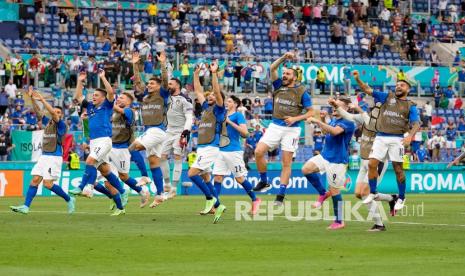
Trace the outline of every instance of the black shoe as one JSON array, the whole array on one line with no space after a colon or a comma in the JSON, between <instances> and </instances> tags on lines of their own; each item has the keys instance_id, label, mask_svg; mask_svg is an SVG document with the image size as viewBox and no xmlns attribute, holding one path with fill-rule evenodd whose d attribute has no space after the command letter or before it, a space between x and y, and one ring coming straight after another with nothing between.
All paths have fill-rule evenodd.
<instances>
[{"instance_id":1,"label":"black shoe","mask_svg":"<svg viewBox=\"0 0 465 276\"><path fill-rule=\"evenodd\" d=\"M375 224L372 228L367 231L372 232L379 232L386 231L386 227L384 225L380 226Z\"/></svg>"},{"instance_id":2,"label":"black shoe","mask_svg":"<svg viewBox=\"0 0 465 276\"><path fill-rule=\"evenodd\" d=\"M395 216L396 214L396 210L394 208L396 202L398 198L398 196L394 194L392 196L393 198L390 202L389 200L390 214L391 216Z\"/></svg>"},{"instance_id":3,"label":"black shoe","mask_svg":"<svg viewBox=\"0 0 465 276\"><path fill-rule=\"evenodd\" d=\"M277 206L282 206L283 204L283 203L285 196L283 195L279 195L279 193L276 197L275 202L274 200L274 205Z\"/></svg>"},{"instance_id":4,"label":"black shoe","mask_svg":"<svg viewBox=\"0 0 465 276\"><path fill-rule=\"evenodd\" d=\"M262 181L260 181L253 189L253 191L260 192L265 192L271 189L271 185L266 182Z\"/></svg>"}]
</instances>

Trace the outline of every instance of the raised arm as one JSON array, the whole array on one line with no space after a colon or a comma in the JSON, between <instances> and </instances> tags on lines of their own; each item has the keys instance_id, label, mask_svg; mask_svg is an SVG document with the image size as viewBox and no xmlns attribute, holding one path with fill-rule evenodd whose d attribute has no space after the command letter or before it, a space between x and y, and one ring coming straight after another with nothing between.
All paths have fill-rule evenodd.
<instances>
[{"instance_id":1,"label":"raised arm","mask_svg":"<svg viewBox=\"0 0 465 276\"><path fill-rule=\"evenodd\" d=\"M113 107L113 110L118 113L120 114L124 114L124 108L119 107L116 103L115 103Z\"/></svg>"},{"instance_id":2,"label":"raised arm","mask_svg":"<svg viewBox=\"0 0 465 276\"><path fill-rule=\"evenodd\" d=\"M370 95L374 94L373 93L373 89L367 84L363 82L360 78L359 72L356 69L353 73L354 78L362 91L367 94Z\"/></svg>"},{"instance_id":3,"label":"raised arm","mask_svg":"<svg viewBox=\"0 0 465 276\"><path fill-rule=\"evenodd\" d=\"M38 91L33 91L32 94L33 99L41 102L45 108L49 113L51 116L52 120L56 122L57 123L59 122L61 118L60 118L59 114L55 112L54 108L50 105Z\"/></svg>"},{"instance_id":4,"label":"raised arm","mask_svg":"<svg viewBox=\"0 0 465 276\"><path fill-rule=\"evenodd\" d=\"M323 131L328 133L333 136L339 135L340 134L344 132L344 130L342 127L338 126L334 126L334 127L327 124L313 117L311 117L306 121L308 122L317 124Z\"/></svg>"},{"instance_id":5,"label":"raised arm","mask_svg":"<svg viewBox=\"0 0 465 276\"><path fill-rule=\"evenodd\" d=\"M31 100L33 107L33 109L37 115L37 116L40 122L41 121L44 115L44 113L39 106L35 98L34 97L33 92L34 94L33 87L34 86L29 86L28 90L28 94L30 98L31 96Z\"/></svg>"},{"instance_id":6,"label":"raised arm","mask_svg":"<svg viewBox=\"0 0 465 276\"><path fill-rule=\"evenodd\" d=\"M78 101L79 104L81 104L84 99L82 91L83 91L83 82L87 79L87 75L86 72L80 72L77 79L77 83L76 90L75 94L74 99Z\"/></svg>"},{"instance_id":7,"label":"raised arm","mask_svg":"<svg viewBox=\"0 0 465 276\"><path fill-rule=\"evenodd\" d=\"M161 64L161 75L162 85L161 83L162 88L167 89L168 89L168 75L166 65L167 59L166 54L165 52L161 52L159 56L157 56L157 57Z\"/></svg>"},{"instance_id":8,"label":"raised arm","mask_svg":"<svg viewBox=\"0 0 465 276\"><path fill-rule=\"evenodd\" d=\"M278 69L281 64L287 59L292 59L294 58L294 54L290 52L288 52L273 62L270 66L270 73L271 81L274 81L278 79Z\"/></svg>"},{"instance_id":9,"label":"raised arm","mask_svg":"<svg viewBox=\"0 0 465 276\"><path fill-rule=\"evenodd\" d=\"M336 108L337 112L345 119L356 123L360 125L364 124L365 123L369 123L369 117L359 106L355 104L351 106L355 111L359 112L359 114L351 114L341 107L343 103L332 98L331 97L328 101L328 103L335 108Z\"/></svg>"},{"instance_id":10,"label":"raised arm","mask_svg":"<svg viewBox=\"0 0 465 276\"><path fill-rule=\"evenodd\" d=\"M223 98L221 94L220 86L218 80L218 66L217 62L212 62L210 65L211 74L212 76L212 89L216 99L216 105L219 106L224 106L224 102Z\"/></svg>"},{"instance_id":11,"label":"raised arm","mask_svg":"<svg viewBox=\"0 0 465 276\"><path fill-rule=\"evenodd\" d=\"M115 92L113 88L106 78L105 76L105 72L103 69L99 69L99 74L98 72L99 77L104 85L107 95L106 97L108 101L113 102L115 98Z\"/></svg>"},{"instance_id":12,"label":"raised arm","mask_svg":"<svg viewBox=\"0 0 465 276\"><path fill-rule=\"evenodd\" d=\"M138 63L140 61L140 57L139 52L134 52L132 55L132 60L134 76L134 81L133 79L135 93L138 94L139 94L143 93L145 89L145 85L142 80L140 75Z\"/></svg>"},{"instance_id":13,"label":"raised arm","mask_svg":"<svg viewBox=\"0 0 465 276\"><path fill-rule=\"evenodd\" d=\"M203 104L205 102L205 98L204 91L203 87L200 82L199 75L201 69L201 65L197 65L194 72L193 81L194 87L194 91L198 100L200 104Z\"/></svg>"}]
</instances>

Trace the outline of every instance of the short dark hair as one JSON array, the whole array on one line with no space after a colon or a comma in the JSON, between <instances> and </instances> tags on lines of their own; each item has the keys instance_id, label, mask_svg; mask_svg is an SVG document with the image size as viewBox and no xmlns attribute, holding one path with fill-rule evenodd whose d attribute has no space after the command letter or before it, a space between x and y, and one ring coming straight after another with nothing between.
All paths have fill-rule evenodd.
<instances>
[{"instance_id":1,"label":"short dark hair","mask_svg":"<svg viewBox=\"0 0 465 276\"><path fill-rule=\"evenodd\" d=\"M62 111L63 111L63 108L60 106L54 106L54 108L58 109Z\"/></svg>"},{"instance_id":2,"label":"short dark hair","mask_svg":"<svg viewBox=\"0 0 465 276\"><path fill-rule=\"evenodd\" d=\"M128 97L131 101L132 102L136 99L134 97L131 93L127 92L122 92L121 95L124 95Z\"/></svg>"},{"instance_id":3,"label":"short dark hair","mask_svg":"<svg viewBox=\"0 0 465 276\"><path fill-rule=\"evenodd\" d=\"M237 106L238 107L240 107L242 103L240 99L236 96L234 95L230 95L232 96L229 96L235 103Z\"/></svg>"},{"instance_id":4,"label":"short dark hair","mask_svg":"<svg viewBox=\"0 0 465 276\"><path fill-rule=\"evenodd\" d=\"M179 88L182 88L182 84L180 80L176 78L171 78L171 80L176 82L179 86Z\"/></svg>"},{"instance_id":5,"label":"short dark hair","mask_svg":"<svg viewBox=\"0 0 465 276\"><path fill-rule=\"evenodd\" d=\"M162 80L160 78L156 77L152 77L148 80L151 81L155 81L159 84L163 83L162 82Z\"/></svg>"},{"instance_id":6,"label":"short dark hair","mask_svg":"<svg viewBox=\"0 0 465 276\"><path fill-rule=\"evenodd\" d=\"M103 89L99 88L97 88L94 90L103 94L105 97L107 95L107 91Z\"/></svg>"}]
</instances>

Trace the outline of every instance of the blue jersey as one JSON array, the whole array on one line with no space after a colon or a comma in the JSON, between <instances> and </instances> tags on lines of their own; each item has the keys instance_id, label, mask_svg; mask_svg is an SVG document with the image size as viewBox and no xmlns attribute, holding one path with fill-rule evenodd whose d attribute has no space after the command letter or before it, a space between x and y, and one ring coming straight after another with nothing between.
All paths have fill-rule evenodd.
<instances>
[{"instance_id":1,"label":"blue jersey","mask_svg":"<svg viewBox=\"0 0 465 276\"><path fill-rule=\"evenodd\" d=\"M134 119L134 114L132 110L133 109L126 107L128 108L124 108L123 113L123 117L125 118L127 127L132 127L135 117ZM121 143L119 144L113 143L113 148L123 149L129 147L129 141L127 142Z\"/></svg>"},{"instance_id":2,"label":"blue jersey","mask_svg":"<svg viewBox=\"0 0 465 276\"><path fill-rule=\"evenodd\" d=\"M261 131L255 131L253 134L253 136L257 144L259 142L263 135L263 132Z\"/></svg>"},{"instance_id":3,"label":"blue jersey","mask_svg":"<svg viewBox=\"0 0 465 276\"><path fill-rule=\"evenodd\" d=\"M310 95L307 90L302 96L301 103L304 109L306 109L312 107L312 103ZM273 123L280 126L287 126L287 125L284 120L273 117L272 120ZM274 90L275 90L279 89L282 85L282 79L278 79L273 82L273 86ZM297 122L290 126L293 127L297 127L299 126L299 122Z\"/></svg>"},{"instance_id":4,"label":"blue jersey","mask_svg":"<svg viewBox=\"0 0 465 276\"><path fill-rule=\"evenodd\" d=\"M314 150L321 152L322 148L323 150L324 141L325 137L323 136L315 136L313 137L314 141Z\"/></svg>"},{"instance_id":5,"label":"blue jersey","mask_svg":"<svg viewBox=\"0 0 465 276\"><path fill-rule=\"evenodd\" d=\"M420 121L419 113L417 108L415 104L410 107L409 114L409 120L410 124L417 123ZM387 99L389 94L384 92L376 91L374 91L372 95L375 101L375 104L379 102L383 105L385 103ZM386 133L379 132L378 134L381 136L402 136L403 138L403 135L388 134Z\"/></svg>"},{"instance_id":6,"label":"blue jersey","mask_svg":"<svg viewBox=\"0 0 465 276\"><path fill-rule=\"evenodd\" d=\"M113 105L114 101L110 102L106 97L104 101L101 105L96 107L92 102L87 102L83 106L87 108L87 112L89 121L89 136L91 140L104 137L112 137L112 130L111 119L113 112Z\"/></svg>"},{"instance_id":7,"label":"blue jersey","mask_svg":"<svg viewBox=\"0 0 465 276\"><path fill-rule=\"evenodd\" d=\"M343 119L332 119L329 125L333 127L339 126L345 130L341 134L334 136L326 133L325 140L325 144L321 153L322 157L326 160L331 163L344 164L348 164L349 158L349 154L350 142L353 134L355 130L355 125L353 122Z\"/></svg>"},{"instance_id":8,"label":"blue jersey","mask_svg":"<svg viewBox=\"0 0 465 276\"><path fill-rule=\"evenodd\" d=\"M65 136L66 130L66 125L64 121L62 120L60 120L57 124L57 142L58 142L62 141L64 134ZM52 153L43 152L43 155L56 156L62 156L63 154L62 146L61 143L59 144L57 144L56 151ZM48 124L50 120L48 117L44 116L42 119L42 124L44 127Z\"/></svg>"},{"instance_id":9,"label":"blue jersey","mask_svg":"<svg viewBox=\"0 0 465 276\"><path fill-rule=\"evenodd\" d=\"M230 141L229 145L220 148L221 151L229 152L242 151L242 149L240 141L241 136L239 132L229 124L226 124L227 130L227 137L228 137ZM236 112L228 116L229 120L238 125L245 124L246 124L246 121L243 115L239 112Z\"/></svg>"},{"instance_id":10,"label":"blue jersey","mask_svg":"<svg viewBox=\"0 0 465 276\"><path fill-rule=\"evenodd\" d=\"M255 150L256 146L258 141L256 140L254 136L251 135L250 134L248 138L247 136L246 143L249 145Z\"/></svg>"},{"instance_id":11,"label":"blue jersey","mask_svg":"<svg viewBox=\"0 0 465 276\"><path fill-rule=\"evenodd\" d=\"M215 132L215 138L211 143L202 145L198 145L199 148L208 146L219 147L219 143L222 126L222 122L224 121L226 114L226 109L223 104L223 106L219 106L215 104L213 108L213 112L216 118L217 122ZM202 105L202 111L204 111L211 107L210 106L206 100Z\"/></svg>"},{"instance_id":12,"label":"blue jersey","mask_svg":"<svg viewBox=\"0 0 465 276\"><path fill-rule=\"evenodd\" d=\"M192 135L191 133L192 138L197 138L198 136L198 125L194 125L196 124L192 125ZM195 133L194 131L195 129Z\"/></svg>"}]
</instances>

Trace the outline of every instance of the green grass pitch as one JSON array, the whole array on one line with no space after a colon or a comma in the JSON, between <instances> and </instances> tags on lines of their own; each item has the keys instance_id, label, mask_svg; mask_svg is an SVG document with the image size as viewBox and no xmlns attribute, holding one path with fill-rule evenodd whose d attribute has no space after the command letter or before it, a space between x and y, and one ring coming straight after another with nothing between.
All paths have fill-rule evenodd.
<instances>
[{"instance_id":1,"label":"green grass pitch","mask_svg":"<svg viewBox=\"0 0 465 276\"><path fill-rule=\"evenodd\" d=\"M234 216L235 200L247 200L247 196L223 196L222 201L229 207L219 224L212 224L213 216L201 216L197 214L204 204L203 198L195 196L175 198L154 209L138 209L138 197L132 197L124 217L109 217L109 200L102 198L77 198L77 213L70 216L65 213L66 206L60 198L36 197L28 215L17 214L8 210L9 205L23 203L21 198L1 198L0 206L0 275L147 275L152 274L179 275L273 275L277 274L300 275L413 275L465 275L465 195L408 195L408 206L423 204L424 216L402 216L391 218L387 225L388 232L368 233L371 222L347 222L345 229L338 231L326 231L329 221L289 221L282 217L277 217L272 221L235 221ZM315 196L294 195L287 198L293 202L299 200L313 200ZM344 195L345 200L352 200L353 195ZM262 199L273 200L269 195Z\"/></svg>"}]
</instances>

